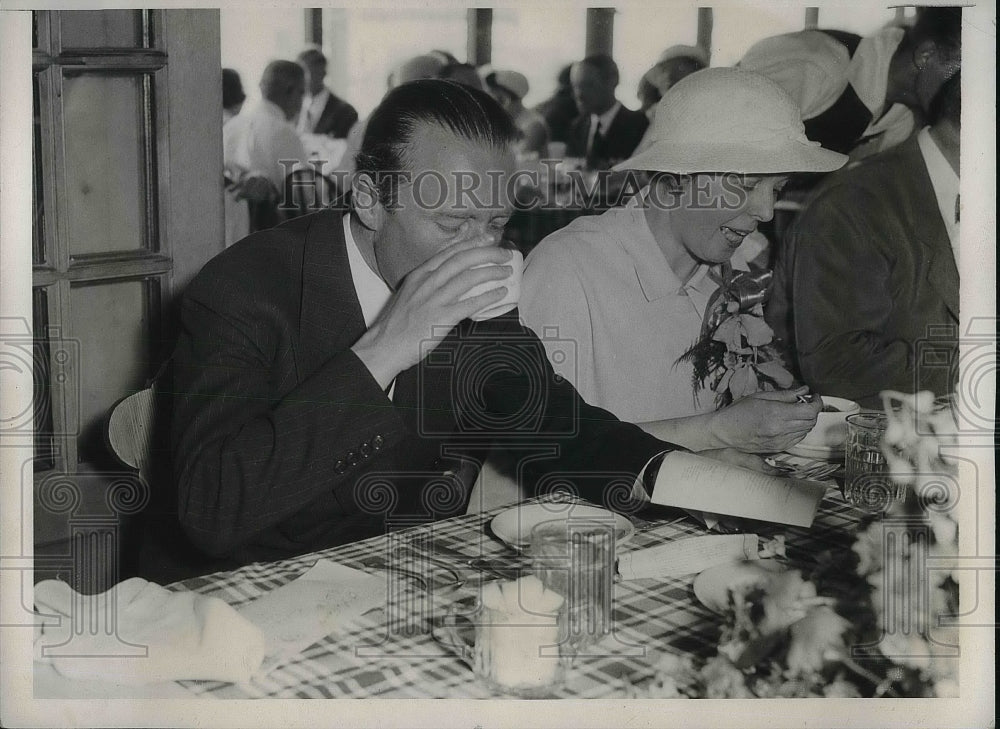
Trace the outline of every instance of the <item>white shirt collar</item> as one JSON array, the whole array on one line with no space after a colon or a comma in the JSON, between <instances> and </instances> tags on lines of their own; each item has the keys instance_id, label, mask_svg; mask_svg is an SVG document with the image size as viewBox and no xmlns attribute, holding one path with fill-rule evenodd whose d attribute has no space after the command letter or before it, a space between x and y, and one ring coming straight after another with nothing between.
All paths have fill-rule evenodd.
<instances>
[{"instance_id":1,"label":"white shirt collar","mask_svg":"<svg viewBox=\"0 0 1000 729\"><path fill-rule=\"evenodd\" d=\"M311 133L316 122L322 114L330 95L330 91L324 86L321 91L314 96L307 95L304 97L298 123L299 131L304 132Z\"/></svg>"},{"instance_id":2,"label":"white shirt collar","mask_svg":"<svg viewBox=\"0 0 1000 729\"><path fill-rule=\"evenodd\" d=\"M958 261L959 223L955 218L956 200L960 190L960 179L946 159L929 132L929 127L925 127L917 134L917 143L929 175L942 218L954 251Z\"/></svg>"},{"instance_id":3,"label":"white shirt collar","mask_svg":"<svg viewBox=\"0 0 1000 729\"><path fill-rule=\"evenodd\" d=\"M623 105L617 100L607 111L599 115L591 114L591 134L596 133L596 121L600 122L602 133L606 135L616 115Z\"/></svg>"},{"instance_id":4,"label":"white shirt collar","mask_svg":"<svg viewBox=\"0 0 1000 729\"><path fill-rule=\"evenodd\" d=\"M352 234L349 214L344 214L343 219L343 229L352 279L362 312L366 328L370 327L391 297L392 291L379 275L371 269L362 255Z\"/></svg>"}]
</instances>

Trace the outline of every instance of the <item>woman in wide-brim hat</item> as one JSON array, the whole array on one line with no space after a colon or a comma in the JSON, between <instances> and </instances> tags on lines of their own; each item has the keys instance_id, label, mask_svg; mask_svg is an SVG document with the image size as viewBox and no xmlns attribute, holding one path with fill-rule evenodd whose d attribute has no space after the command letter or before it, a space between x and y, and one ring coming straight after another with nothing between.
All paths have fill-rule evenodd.
<instances>
[{"instance_id":1,"label":"woman in wide-brim hat","mask_svg":"<svg viewBox=\"0 0 1000 729\"><path fill-rule=\"evenodd\" d=\"M795 390L756 393L715 411L712 397L694 398L691 363L679 360L700 336L708 302L718 286L716 272L722 263L738 268L758 224L772 219L776 196L791 172L832 172L848 159L806 139L796 104L780 87L762 76L732 68L700 70L675 84L657 105L651 145L615 168L649 174L650 184L624 207L614 208L602 215L582 217L543 240L527 258L520 307L523 318L545 341L556 372L570 379L588 402L609 410L623 420L638 423L660 438L697 450L730 447L751 453L780 451L800 441L814 425L821 402L798 403Z\"/></svg>"}]
</instances>

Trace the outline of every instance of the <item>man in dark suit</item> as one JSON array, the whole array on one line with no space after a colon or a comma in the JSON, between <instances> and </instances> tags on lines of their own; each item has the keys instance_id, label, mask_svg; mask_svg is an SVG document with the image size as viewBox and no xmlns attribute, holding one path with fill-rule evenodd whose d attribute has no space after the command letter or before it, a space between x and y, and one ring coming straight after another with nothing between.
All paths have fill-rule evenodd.
<instances>
[{"instance_id":1,"label":"man in dark suit","mask_svg":"<svg viewBox=\"0 0 1000 729\"><path fill-rule=\"evenodd\" d=\"M346 138L351 128L358 120L358 115L353 106L338 97L324 85L327 68L327 60L321 51L315 48L309 48L298 55L297 60L305 71L307 83L307 95L304 100L298 126L300 133L310 133L330 136L334 138Z\"/></svg>"},{"instance_id":2,"label":"man in dark suit","mask_svg":"<svg viewBox=\"0 0 1000 729\"><path fill-rule=\"evenodd\" d=\"M540 339L519 323L517 310L488 320L481 314L508 296L503 282L513 274L515 255L497 245L512 208L506 181L516 168L511 147L517 128L488 94L446 81L423 79L392 89L369 119L354 178L349 212L326 210L250 236L211 260L187 288L181 309L181 331L174 357L172 427L176 517L184 534L151 538L143 576L162 579L294 555L462 512L485 455L497 447L511 459L521 485L531 494L569 482L586 498L620 508L628 503L638 474L672 447L582 401L569 383L553 374Z\"/></svg>"},{"instance_id":3,"label":"man in dark suit","mask_svg":"<svg viewBox=\"0 0 1000 729\"><path fill-rule=\"evenodd\" d=\"M960 73L954 73L929 108L933 126L923 129L902 144L851 169L833 174L793 225L775 270L774 293L767 315L776 333L796 355L803 380L817 392L849 398L871 407L880 407L879 392L887 388L907 392L928 389L939 395L949 394L955 386L959 307L958 214L960 111Z\"/></svg>"},{"instance_id":4,"label":"man in dark suit","mask_svg":"<svg viewBox=\"0 0 1000 729\"><path fill-rule=\"evenodd\" d=\"M606 169L631 156L644 134L650 122L643 112L626 108L616 99L615 90L619 82L618 66L609 55L597 54L586 58L572 66L570 76L573 92L580 114L570 128L567 145L567 156L586 158L588 169Z\"/></svg>"}]
</instances>

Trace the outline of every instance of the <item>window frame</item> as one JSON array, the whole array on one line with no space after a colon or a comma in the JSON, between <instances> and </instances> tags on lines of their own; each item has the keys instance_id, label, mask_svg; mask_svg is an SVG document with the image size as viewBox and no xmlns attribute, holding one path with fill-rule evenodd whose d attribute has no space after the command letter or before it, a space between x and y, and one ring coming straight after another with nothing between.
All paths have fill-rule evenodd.
<instances>
[{"instance_id":1,"label":"window frame","mask_svg":"<svg viewBox=\"0 0 1000 729\"><path fill-rule=\"evenodd\" d=\"M167 216L162 212L170 209L168 104L167 62L164 10L139 10L141 48L102 47L62 49L60 11L33 11L38 43L33 50L32 71L38 85L39 144L32 146L39 151L41 159L33 163L33 171L40 170L40 208L33 209L35 219L41 213L41 259L37 261L33 250L32 283L33 298L42 291L46 321L35 324L33 336L40 341L38 351L49 360L40 368L47 381L36 384L36 397L49 407L52 433L35 433L36 482L52 472L77 473L79 460L80 404L75 388L80 387L82 363L71 355L79 353L71 326L70 299L72 287L134 281L144 285L144 306L149 315L146 379L153 376L164 353L153 351L162 339L173 277L173 262ZM142 246L134 250L78 254L71 253L67 214L69 197L66 187L64 137L66 132L61 105L65 76L76 72L113 76L139 76L143 149L140 158L144 196ZM48 386L47 396L37 391L38 386Z\"/></svg>"}]
</instances>

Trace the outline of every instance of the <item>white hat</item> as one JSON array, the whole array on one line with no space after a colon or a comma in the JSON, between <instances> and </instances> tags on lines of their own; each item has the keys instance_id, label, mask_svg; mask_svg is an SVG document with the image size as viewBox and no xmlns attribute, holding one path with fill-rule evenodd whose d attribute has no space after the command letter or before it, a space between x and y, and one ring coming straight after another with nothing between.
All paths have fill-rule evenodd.
<instances>
[{"instance_id":1,"label":"white hat","mask_svg":"<svg viewBox=\"0 0 1000 729\"><path fill-rule=\"evenodd\" d=\"M523 99L527 94L529 90L529 84L526 77L522 74L518 72L509 70L495 70L490 76L493 83L505 89L514 95L519 99Z\"/></svg>"},{"instance_id":2,"label":"white hat","mask_svg":"<svg viewBox=\"0 0 1000 729\"><path fill-rule=\"evenodd\" d=\"M823 148L806 137L798 108L790 97L778 85L761 75L734 68L710 68L690 74L672 87L657 105L648 147L613 168L670 172L689 174L704 172L731 172L745 174L772 174L792 172L826 172L840 168L847 160L846 156Z\"/></svg>"},{"instance_id":3,"label":"white hat","mask_svg":"<svg viewBox=\"0 0 1000 729\"><path fill-rule=\"evenodd\" d=\"M661 63L678 58L691 58L698 61L704 66L709 66L709 56L705 49L700 46L694 46L679 44L670 47L663 51L658 58L657 63Z\"/></svg>"},{"instance_id":4,"label":"white hat","mask_svg":"<svg viewBox=\"0 0 1000 729\"><path fill-rule=\"evenodd\" d=\"M826 33L814 30L807 30L770 37L760 41L750 48L738 64L740 68L763 75L775 82L790 95L800 108L802 119L812 119L833 105L847 87L851 56L846 46Z\"/></svg>"}]
</instances>

